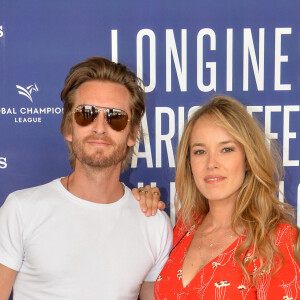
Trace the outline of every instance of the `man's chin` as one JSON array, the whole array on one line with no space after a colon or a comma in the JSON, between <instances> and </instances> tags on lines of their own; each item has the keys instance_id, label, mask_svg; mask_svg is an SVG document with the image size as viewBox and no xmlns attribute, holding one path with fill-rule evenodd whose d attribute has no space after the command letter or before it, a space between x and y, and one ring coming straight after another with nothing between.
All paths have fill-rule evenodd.
<instances>
[{"instance_id":1,"label":"man's chin","mask_svg":"<svg viewBox=\"0 0 300 300\"><path fill-rule=\"evenodd\" d=\"M117 157L103 157L103 155L100 156L102 157L96 156L95 155L92 157L86 157L81 160L81 163L91 167L98 168L106 168L110 167L115 166L121 162L123 160L117 159L115 158Z\"/></svg>"}]
</instances>

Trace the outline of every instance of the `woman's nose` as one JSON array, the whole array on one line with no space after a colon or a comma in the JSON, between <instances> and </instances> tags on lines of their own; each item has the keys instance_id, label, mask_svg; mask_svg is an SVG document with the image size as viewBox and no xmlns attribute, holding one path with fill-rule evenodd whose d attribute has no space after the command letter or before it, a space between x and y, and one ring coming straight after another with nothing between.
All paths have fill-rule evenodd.
<instances>
[{"instance_id":1,"label":"woman's nose","mask_svg":"<svg viewBox=\"0 0 300 300\"><path fill-rule=\"evenodd\" d=\"M218 158L216 154L215 153L212 153L208 154L207 164L207 168L210 169L218 168L219 166Z\"/></svg>"}]
</instances>

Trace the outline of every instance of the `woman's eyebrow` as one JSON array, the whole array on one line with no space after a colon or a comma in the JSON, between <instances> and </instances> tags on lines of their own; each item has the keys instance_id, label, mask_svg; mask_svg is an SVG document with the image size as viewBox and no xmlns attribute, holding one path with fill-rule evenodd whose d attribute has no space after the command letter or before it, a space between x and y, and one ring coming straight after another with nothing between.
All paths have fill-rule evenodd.
<instances>
[{"instance_id":1,"label":"woman's eyebrow","mask_svg":"<svg viewBox=\"0 0 300 300\"><path fill-rule=\"evenodd\" d=\"M237 144L236 143L234 140L224 140L226 141L222 141L217 144L221 145L225 145L231 143ZM205 143L200 143L202 142L196 143L198 142L194 143L194 144L190 146L193 147L201 146L204 147L205 145Z\"/></svg>"}]
</instances>

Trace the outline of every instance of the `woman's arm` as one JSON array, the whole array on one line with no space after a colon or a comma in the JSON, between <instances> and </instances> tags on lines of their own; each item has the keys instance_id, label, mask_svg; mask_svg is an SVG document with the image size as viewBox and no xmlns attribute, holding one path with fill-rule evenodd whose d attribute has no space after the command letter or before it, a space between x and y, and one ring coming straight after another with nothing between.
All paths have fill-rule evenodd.
<instances>
[{"instance_id":1,"label":"woman's arm","mask_svg":"<svg viewBox=\"0 0 300 300\"><path fill-rule=\"evenodd\" d=\"M298 299L300 296L300 262L298 262L294 255L294 251L293 246L295 242L296 232L294 228L286 224L282 224L279 228L276 233L275 243L278 249L282 254L284 259L282 267L274 275L268 274L262 277L259 281L257 285L257 299L267 299L271 300L276 299L284 299L288 300L293 299ZM275 258L275 262L279 265L280 263L280 259Z\"/></svg>"}]
</instances>

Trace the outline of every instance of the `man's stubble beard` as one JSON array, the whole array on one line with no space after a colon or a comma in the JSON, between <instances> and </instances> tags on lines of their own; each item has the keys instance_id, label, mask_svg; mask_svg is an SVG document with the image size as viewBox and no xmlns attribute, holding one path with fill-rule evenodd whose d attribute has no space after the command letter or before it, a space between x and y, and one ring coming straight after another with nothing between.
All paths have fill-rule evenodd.
<instances>
[{"instance_id":1,"label":"man's stubble beard","mask_svg":"<svg viewBox=\"0 0 300 300\"><path fill-rule=\"evenodd\" d=\"M95 151L91 154L89 154L85 151L84 146L89 139L99 139L99 137L89 136L80 141L76 139L73 139L72 146L73 152L77 160L83 164L95 168L107 168L118 164L123 161L126 157L127 151L127 142L126 144L127 139L125 139L123 144L117 145L110 138L106 137L100 139L109 142L110 146L107 147L113 147L114 149L110 154L104 154L105 150L100 149Z\"/></svg>"}]
</instances>

